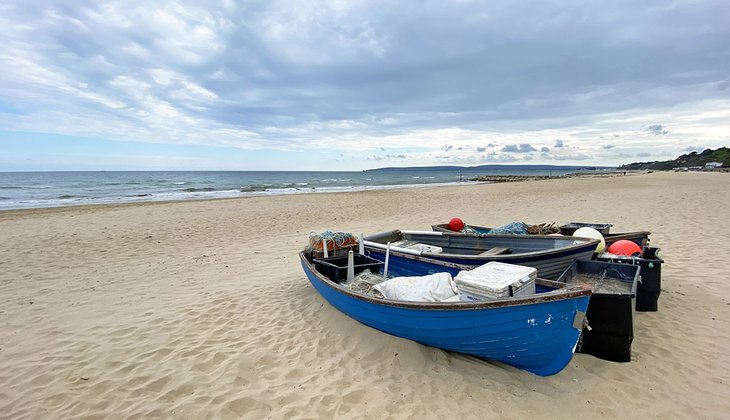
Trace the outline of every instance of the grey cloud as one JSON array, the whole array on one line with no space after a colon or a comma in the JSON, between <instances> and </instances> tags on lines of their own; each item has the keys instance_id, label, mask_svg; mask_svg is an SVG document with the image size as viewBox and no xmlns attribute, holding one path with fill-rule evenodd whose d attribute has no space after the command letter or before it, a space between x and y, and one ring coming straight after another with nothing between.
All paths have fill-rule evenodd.
<instances>
[{"instance_id":1,"label":"grey cloud","mask_svg":"<svg viewBox=\"0 0 730 420\"><path fill-rule=\"evenodd\" d=\"M48 0L18 2L2 9L0 57L13 57L25 50L39 69L30 68L19 58L13 66L4 65L0 99L10 98L14 108L52 110L62 116L89 115L88 122L113 118L130 127L142 127L157 140L175 138L180 121L200 120L199 142L213 143L217 136L206 135L208 124L247 132L250 136L231 135L233 145L284 148L305 145L322 135L322 128L308 129L313 122L355 121L363 124L355 129L334 125L333 135L346 130L383 135L418 129L463 126L482 129L518 121L521 128L545 125L544 120L583 124L596 115L634 109L658 108L728 96L726 68L730 68L730 56L723 55L730 33L725 14L716 12L713 2L678 3L666 8L624 0L602 5L602 13L588 13L584 7L534 6L497 3L433 3L415 9L405 2L345 3L315 7L295 7L277 2L242 3L232 8L215 1L155 8L139 3L78 0L72 7ZM108 135L94 124L95 135ZM600 100L583 98L594 92ZM57 78L38 81L50 73ZM270 127L282 128L279 132L266 131Z\"/></svg>"},{"instance_id":2,"label":"grey cloud","mask_svg":"<svg viewBox=\"0 0 730 420\"><path fill-rule=\"evenodd\" d=\"M442 146L441 150L445 152L448 152L453 149L453 146L451 145L446 145Z\"/></svg>"},{"instance_id":3,"label":"grey cloud","mask_svg":"<svg viewBox=\"0 0 730 420\"><path fill-rule=\"evenodd\" d=\"M527 143L523 143L518 145L514 144L504 146L501 150L502 152L521 153L527 153L537 151L533 146Z\"/></svg>"},{"instance_id":4,"label":"grey cloud","mask_svg":"<svg viewBox=\"0 0 730 420\"><path fill-rule=\"evenodd\" d=\"M559 139L558 138L555 142L554 147L557 148L561 148L565 147L563 140Z\"/></svg>"},{"instance_id":5,"label":"grey cloud","mask_svg":"<svg viewBox=\"0 0 730 420\"><path fill-rule=\"evenodd\" d=\"M485 152L488 148L492 148L497 147L497 144L493 143L488 143L488 144L484 146L480 146L475 149L479 152Z\"/></svg>"},{"instance_id":6,"label":"grey cloud","mask_svg":"<svg viewBox=\"0 0 730 420\"><path fill-rule=\"evenodd\" d=\"M636 154L636 157L647 157L651 156L651 154L647 152L640 152Z\"/></svg>"},{"instance_id":7,"label":"grey cloud","mask_svg":"<svg viewBox=\"0 0 730 420\"><path fill-rule=\"evenodd\" d=\"M659 124L655 124L648 126L646 130L647 131L654 135L664 135L669 133L669 132L663 125Z\"/></svg>"},{"instance_id":8,"label":"grey cloud","mask_svg":"<svg viewBox=\"0 0 730 420\"><path fill-rule=\"evenodd\" d=\"M612 149L616 146L611 144L607 144L601 147L604 149Z\"/></svg>"},{"instance_id":9,"label":"grey cloud","mask_svg":"<svg viewBox=\"0 0 730 420\"><path fill-rule=\"evenodd\" d=\"M543 153L547 153L550 152L550 149L547 147L543 147L539 150Z\"/></svg>"}]
</instances>

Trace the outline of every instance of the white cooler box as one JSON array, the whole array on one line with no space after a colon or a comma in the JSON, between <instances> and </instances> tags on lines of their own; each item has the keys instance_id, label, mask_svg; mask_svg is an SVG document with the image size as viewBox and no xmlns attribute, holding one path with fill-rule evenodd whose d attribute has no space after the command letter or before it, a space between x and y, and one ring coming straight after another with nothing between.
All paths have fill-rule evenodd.
<instances>
[{"instance_id":1,"label":"white cooler box","mask_svg":"<svg viewBox=\"0 0 730 420\"><path fill-rule=\"evenodd\" d=\"M461 271L454 279L461 296L462 300L479 300L504 298L514 296L525 296L535 294L535 280L537 276L537 269L531 267L495 262L490 262L473 269Z\"/></svg>"}]
</instances>

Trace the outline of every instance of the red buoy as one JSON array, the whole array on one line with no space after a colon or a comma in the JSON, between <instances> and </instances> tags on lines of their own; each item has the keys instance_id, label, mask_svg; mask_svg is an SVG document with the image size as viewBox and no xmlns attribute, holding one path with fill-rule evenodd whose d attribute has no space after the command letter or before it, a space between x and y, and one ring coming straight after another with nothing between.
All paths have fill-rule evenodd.
<instances>
[{"instance_id":1,"label":"red buoy","mask_svg":"<svg viewBox=\"0 0 730 420\"><path fill-rule=\"evenodd\" d=\"M643 252L640 246L633 242L628 240L619 240L610 245L607 251L612 254L626 256L641 256Z\"/></svg>"},{"instance_id":2,"label":"red buoy","mask_svg":"<svg viewBox=\"0 0 730 420\"><path fill-rule=\"evenodd\" d=\"M464 223L460 218L456 217L455 217L450 220L448 225L450 230L453 231L460 232L464 227Z\"/></svg>"}]
</instances>

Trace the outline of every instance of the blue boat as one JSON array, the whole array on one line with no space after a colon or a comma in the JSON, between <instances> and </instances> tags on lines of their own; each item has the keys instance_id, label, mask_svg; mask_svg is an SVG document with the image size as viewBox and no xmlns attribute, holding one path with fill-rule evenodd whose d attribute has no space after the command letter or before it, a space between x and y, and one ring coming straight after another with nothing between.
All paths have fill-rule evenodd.
<instances>
[{"instance_id":1,"label":"blue boat","mask_svg":"<svg viewBox=\"0 0 730 420\"><path fill-rule=\"evenodd\" d=\"M412 340L430 346L501 362L543 376L552 375L561 371L571 360L581 334L591 291L581 287L567 287L562 283L538 279L535 295L491 300L455 302L417 302L382 299L351 290L318 271L316 262L305 252L301 252L300 257L303 270L316 290L335 308L364 324L392 335ZM400 257L390 255L388 271L389 276L423 275L446 271L454 274L467 267L411 256Z\"/></svg>"},{"instance_id":2,"label":"blue boat","mask_svg":"<svg viewBox=\"0 0 730 420\"><path fill-rule=\"evenodd\" d=\"M539 278L555 280L576 260L592 258L598 244L598 239L558 236L528 235L486 235L482 236L452 232L394 230L364 237L364 242L367 254L382 261L384 257L387 242L391 244L391 255L415 255L437 260L472 266L477 266L492 261L528 266L537 269Z\"/></svg>"}]
</instances>

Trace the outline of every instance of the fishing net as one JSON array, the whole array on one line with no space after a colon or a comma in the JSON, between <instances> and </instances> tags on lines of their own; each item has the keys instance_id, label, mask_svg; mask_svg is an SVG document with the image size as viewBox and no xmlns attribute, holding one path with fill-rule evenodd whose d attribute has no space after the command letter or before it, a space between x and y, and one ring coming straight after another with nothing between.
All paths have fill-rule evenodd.
<instances>
[{"instance_id":1,"label":"fishing net","mask_svg":"<svg viewBox=\"0 0 730 420\"><path fill-rule=\"evenodd\" d=\"M531 234L544 235L559 233L561 232L560 227L554 222L550 223L544 223L533 225L526 225L527 233Z\"/></svg>"},{"instance_id":2,"label":"fishing net","mask_svg":"<svg viewBox=\"0 0 730 420\"><path fill-rule=\"evenodd\" d=\"M483 233L485 233L477 229L475 229L465 224L462 230L460 231L463 233L473 234L478 235Z\"/></svg>"},{"instance_id":3,"label":"fishing net","mask_svg":"<svg viewBox=\"0 0 730 420\"><path fill-rule=\"evenodd\" d=\"M357 238L350 233L326 231L320 233L312 232L309 236L309 244L306 251L310 252L314 257L319 258L324 256L324 249L323 240L326 240L328 252L329 256L337 256L346 255L348 250L353 250L358 244Z\"/></svg>"},{"instance_id":4,"label":"fishing net","mask_svg":"<svg viewBox=\"0 0 730 420\"><path fill-rule=\"evenodd\" d=\"M556 233L560 233L560 228L555 222L549 223L534 224L532 225L516 221L511 223L490 229L487 234L501 234L524 235L528 234L539 235L546 235Z\"/></svg>"},{"instance_id":5,"label":"fishing net","mask_svg":"<svg viewBox=\"0 0 730 420\"><path fill-rule=\"evenodd\" d=\"M522 222L513 222L508 224L501 226L493 228L487 233L490 235L523 235L528 233L526 224Z\"/></svg>"},{"instance_id":6,"label":"fishing net","mask_svg":"<svg viewBox=\"0 0 730 420\"><path fill-rule=\"evenodd\" d=\"M374 286L386 280L381 275L373 273L369 270L366 269L353 278L351 282L344 283L344 286L349 288L350 290L380 298L384 297L380 292L374 289Z\"/></svg>"}]
</instances>

